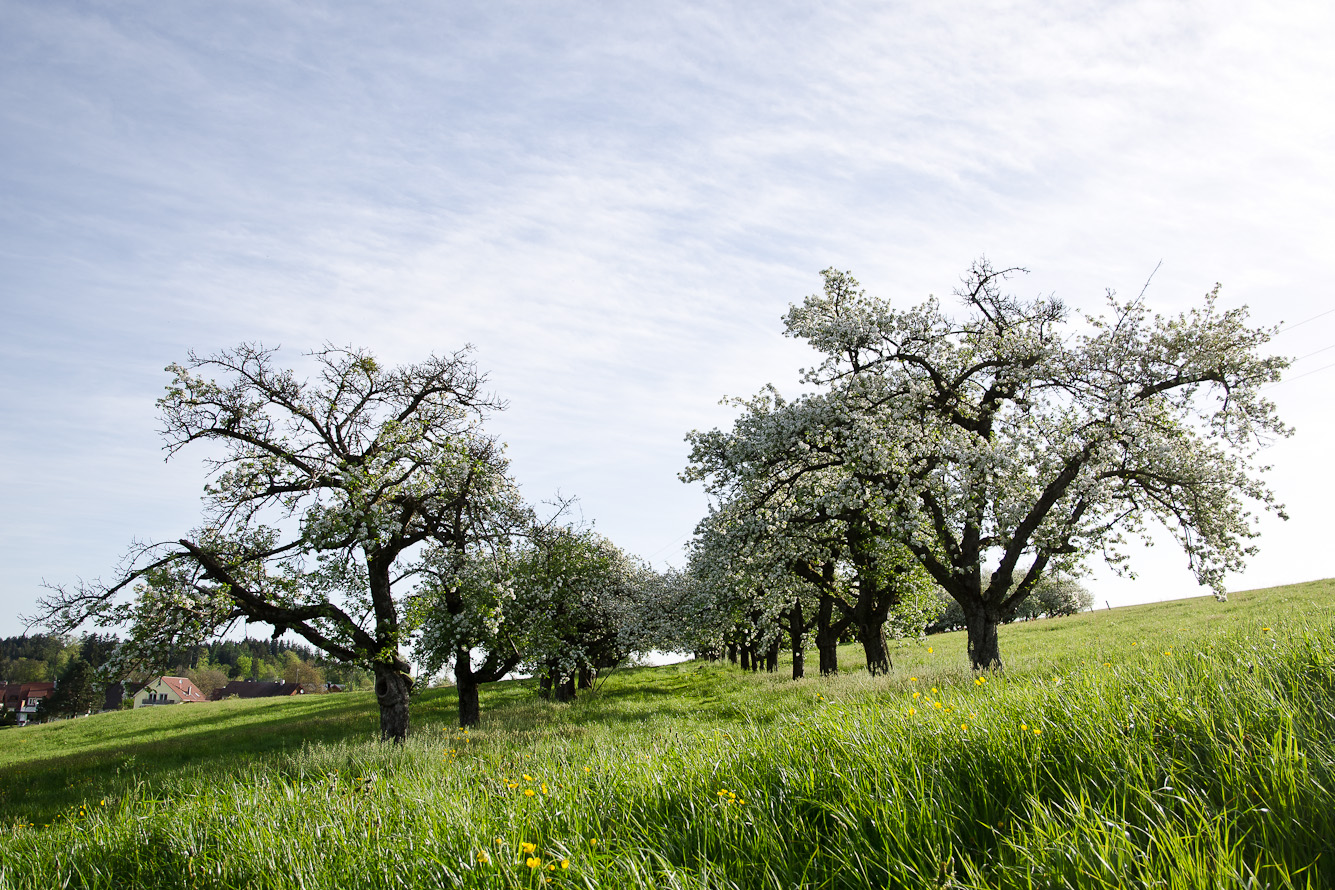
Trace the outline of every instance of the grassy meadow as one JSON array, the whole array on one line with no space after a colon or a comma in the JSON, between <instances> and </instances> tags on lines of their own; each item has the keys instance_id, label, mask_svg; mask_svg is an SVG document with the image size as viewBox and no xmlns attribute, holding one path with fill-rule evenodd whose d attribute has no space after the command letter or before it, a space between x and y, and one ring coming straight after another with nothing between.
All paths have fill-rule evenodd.
<instances>
[{"instance_id":1,"label":"grassy meadow","mask_svg":"<svg viewBox=\"0 0 1335 890\"><path fill-rule=\"evenodd\" d=\"M889 677L866 675L857 646L842 648L840 676L802 680L699 663L617 671L592 694L568 706L541 701L529 680L483 688L483 725L467 733L455 728L452 690L424 690L413 702L413 737L402 747L380 745L373 697L355 694L147 709L0 733L0 888L741 887L1319 887L1335 885L1335 579L1234 595L1226 604L1204 597L1002 627L1004 674L977 678L968 670L962 633L899 643Z\"/></svg>"}]
</instances>

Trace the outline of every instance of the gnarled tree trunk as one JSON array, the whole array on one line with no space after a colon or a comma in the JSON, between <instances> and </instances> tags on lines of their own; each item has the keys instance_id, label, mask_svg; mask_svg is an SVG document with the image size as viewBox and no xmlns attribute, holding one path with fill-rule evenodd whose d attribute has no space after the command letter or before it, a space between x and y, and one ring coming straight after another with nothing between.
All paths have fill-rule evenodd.
<instances>
[{"instance_id":1,"label":"gnarled tree trunk","mask_svg":"<svg viewBox=\"0 0 1335 890\"><path fill-rule=\"evenodd\" d=\"M380 714L381 740L401 743L406 740L409 728L409 698L412 682L406 670L406 665L396 659L397 664L374 663L375 691Z\"/></svg>"},{"instance_id":2,"label":"gnarled tree trunk","mask_svg":"<svg viewBox=\"0 0 1335 890\"><path fill-rule=\"evenodd\" d=\"M865 623L859 623L857 630L859 641L864 649L868 671L873 675L887 674L891 668L891 662L888 652L888 645L884 631L884 621L877 622L873 620Z\"/></svg>"},{"instance_id":3,"label":"gnarled tree trunk","mask_svg":"<svg viewBox=\"0 0 1335 890\"><path fill-rule=\"evenodd\" d=\"M999 617L984 605L972 604L966 607L962 604L966 622L968 656L974 671L995 671L1003 669L1003 665L999 652L998 627L1000 623Z\"/></svg>"},{"instance_id":4,"label":"gnarled tree trunk","mask_svg":"<svg viewBox=\"0 0 1335 890\"><path fill-rule=\"evenodd\" d=\"M822 676L838 674L838 650L839 638L848 624L847 617L838 622L834 621L833 615L836 601L832 595L822 594L817 616L817 629L815 640L819 655L819 669Z\"/></svg>"},{"instance_id":5,"label":"gnarled tree trunk","mask_svg":"<svg viewBox=\"0 0 1335 890\"><path fill-rule=\"evenodd\" d=\"M805 636L806 627L804 622L801 601L797 600L789 612L789 632L793 664L792 675L793 680L801 679L804 674L804 658Z\"/></svg>"}]
</instances>

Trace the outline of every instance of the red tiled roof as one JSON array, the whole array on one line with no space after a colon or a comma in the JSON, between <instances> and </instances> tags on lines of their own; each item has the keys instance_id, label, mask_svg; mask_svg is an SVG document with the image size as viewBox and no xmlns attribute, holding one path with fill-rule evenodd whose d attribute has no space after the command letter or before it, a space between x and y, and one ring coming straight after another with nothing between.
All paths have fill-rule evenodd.
<instances>
[{"instance_id":1,"label":"red tiled roof","mask_svg":"<svg viewBox=\"0 0 1335 890\"><path fill-rule=\"evenodd\" d=\"M183 677L164 676L160 678L163 684L174 691L185 702L202 702L208 700L188 679Z\"/></svg>"},{"instance_id":2,"label":"red tiled roof","mask_svg":"<svg viewBox=\"0 0 1335 890\"><path fill-rule=\"evenodd\" d=\"M40 681L20 684L11 684L0 686L0 705L7 709L18 710L28 698L44 698L54 692L55 683L50 681Z\"/></svg>"}]
</instances>

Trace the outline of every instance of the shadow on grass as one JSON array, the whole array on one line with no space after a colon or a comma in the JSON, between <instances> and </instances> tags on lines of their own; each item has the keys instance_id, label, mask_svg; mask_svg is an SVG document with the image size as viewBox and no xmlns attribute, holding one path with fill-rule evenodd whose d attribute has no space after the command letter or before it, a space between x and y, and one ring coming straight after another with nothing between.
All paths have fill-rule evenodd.
<instances>
[{"instance_id":1,"label":"shadow on grass","mask_svg":"<svg viewBox=\"0 0 1335 890\"><path fill-rule=\"evenodd\" d=\"M188 723L147 725L128 714L95 715L50 726L50 730L74 732L80 741L93 734L96 743L70 754L42 752L39 760L13 762L0 768L0 822L26 821L42 825L82 805L95 805L103 798L117 798L141 783L151 791L179 781L185 774L233 773L260 758L300 748L303 744L372 738L378 726L372 696L351 694L338 700L318 702L268 702L242 709L226 704L191 705ZM60 745L60 735L42 741ZM226 708L217 713L200 713L209 708ZM13 731L36 732L46 727ZM9 737L0 735L0 745Z\"/></svg>"}]
</instances>

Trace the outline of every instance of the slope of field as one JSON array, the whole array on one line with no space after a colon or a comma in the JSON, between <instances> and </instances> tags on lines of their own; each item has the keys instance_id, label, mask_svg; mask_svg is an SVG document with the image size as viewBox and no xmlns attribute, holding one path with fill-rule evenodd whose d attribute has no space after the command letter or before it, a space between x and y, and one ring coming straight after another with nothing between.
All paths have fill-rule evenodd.
<instances>
[{"instance_id":1,"label":"slope of field","mask_svg":"<svg viewBox=\"0 0 1335 890\"><path fill-rule=\"evenodd\" d=\"M841 650L842 675L801 681L697 663L618 671L594 695L568 706L543 702L524 681L484 691L484 725L467 734L453 728L453 691L428 689L414 701L414 737L400 749L377 744L374 701L363 694L149 709L0 732L0 887L390 887L575 885L643 887L936 886L1329 886L1335 873L1335 580L1237 594L1224 604L1204 597L1003 627L1004 676L975 677L967 668L959 633L899 644L890 677L871 677L857 668L857 647Z\"/></svg>"}]
</instances>

